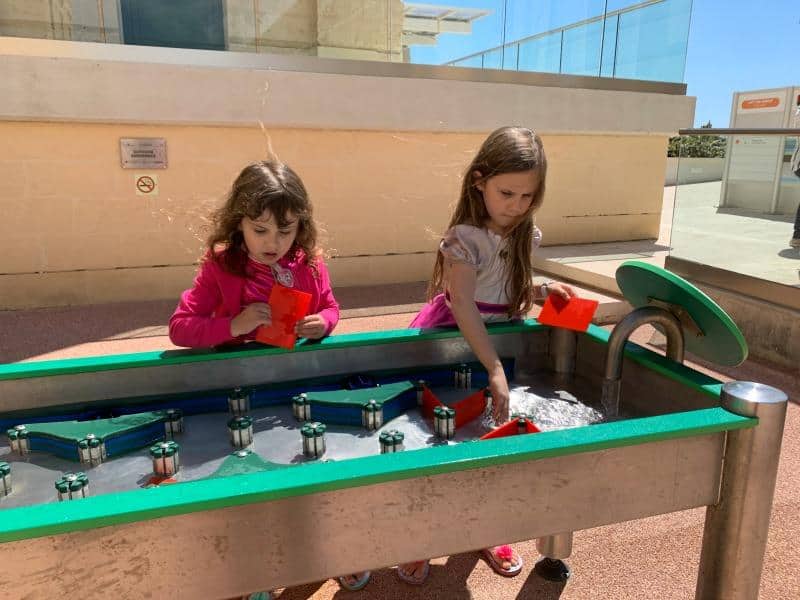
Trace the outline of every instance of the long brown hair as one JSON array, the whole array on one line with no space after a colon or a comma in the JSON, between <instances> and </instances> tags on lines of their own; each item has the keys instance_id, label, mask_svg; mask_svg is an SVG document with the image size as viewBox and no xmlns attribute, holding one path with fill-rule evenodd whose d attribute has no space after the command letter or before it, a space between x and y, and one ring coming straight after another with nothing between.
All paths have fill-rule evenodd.
<instances>
[{"instance_id":1,"label":"long brown hair","mask_svg":"<svg viewBox=\"0 0 800 600\"><path fill-rule=\"evenodd\" d=\"M534 193L530 208L522 215L507 236L508 246L505 258L506 278L506 293L509 299L509 316L528 312L533 305L534 293L532 278L531 252L534 229L533 214L541 207L544 198L547 163L541 139L534 131L523 127L503 127L492 132L484 142L463 176L460 197L448 228L461 224L484 227L489 217L481 191L476 186L497 175L534 170L538 173L539 184ZM428 300L432 298L443 289L444 257L440 251L437 256L428 290ZM482 175L479 180L473 175L477 171Z\"/></svg>"},{"instance_id":2,"label":"long brown hair","mask_svg":"<svg viewBox=\"0 0 800 600\"><path fill-rule=\"evenodd\" d=\"M278 227L287 227L290 214L298 219L297 236L289 253L295 255L301 249L304 254L303 260L316 272L316 261L320 252L317 246L317 231L313 218L313 209L306 190L300 178L289 166L277 161L261 161L246 166L235 180L224 205L212 214L212 232L207 240L208 258L218 263L227 271L240 276L246 276L247 252L242 231L238 228L243 218L257 219L267 210L275 217Z\"/></svg>"}]
</instances>

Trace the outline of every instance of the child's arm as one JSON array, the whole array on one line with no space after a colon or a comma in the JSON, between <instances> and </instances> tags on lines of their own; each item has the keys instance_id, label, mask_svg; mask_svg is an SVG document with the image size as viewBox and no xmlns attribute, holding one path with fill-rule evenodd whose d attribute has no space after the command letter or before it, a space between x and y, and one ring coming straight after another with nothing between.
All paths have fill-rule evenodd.
<instances>
[{"instance_id":1,"label":"child's arm","mask_svg":"<svg viewBox=\"0 0 800 600\"><path fill-rule=\"evenodd\" d=\"M509 407L509 394L508 385L500 359L491 341L474 299L476 283L476 269L467 263L449 261L445 259L445 276L450 297L451 309L462 334L489 375L489 384L494 404L492 413L496 423L502 423L508 420Z\"/></svg>"},{"instance_id":2,"label":"child's arm","mask_svg":"<svg viewBox=\"0 0 800 600\"><path fill-rule=\"evenodd\" d=\"M315 313L307 316L298 322L295 329L296 335L310 339L318 339L329 335L338 323L339 317L339 306L333 294L328 271L322 259L318 259L317 267L318 277L314 279L318 287L319 301L315 309Z\"/></svg>"},{"instance_id":3,"label":"child's arm","mask_svg":"<svg viewBox=\"0 0 800 600\"><path fill-rule=\"evenodd\" d=\"M176 309L169 322L169 332L171 341L176 345L186 347L212 347L235 339L231 329L232 316L212 316L222 303L222 295L211 265L205 260L201 266L192 288L184 292Z\"/></svg>"}]
</instances>

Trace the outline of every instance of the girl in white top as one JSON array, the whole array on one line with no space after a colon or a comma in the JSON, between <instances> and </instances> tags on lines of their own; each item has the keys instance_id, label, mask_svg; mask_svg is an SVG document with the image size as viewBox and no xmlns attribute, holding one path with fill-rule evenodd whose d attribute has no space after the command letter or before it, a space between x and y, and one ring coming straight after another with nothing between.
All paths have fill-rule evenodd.
<instances>
[{"instance_id":1,"label":"girl in white top","mask_svg":"<svg viewBox=\"0 0 800 600\"><path fill-rule=\"evenodd\" d=\"M554 282L534 286L531 255L541 240L541 233L534 223L534 214L541 206L544 198L547 163L541 140L531 129L520 127L503 127L491 133L482 145L465 174L458 204L440 246L428 292L429 302L411 323L411 327L457 326L488 373L495 422L499 424L508 420L509 389L504 370L485 327L486 322L521 318L530 310L536 298L553 292L567 299L575 295L572 287ZM521 571L522 559L507 545L483 550L490 567L503 576L515 576ZM428 572L428 561L400 565L398 575L405 581L418 584L423 582Z\"/></svg>"}]
</instances>

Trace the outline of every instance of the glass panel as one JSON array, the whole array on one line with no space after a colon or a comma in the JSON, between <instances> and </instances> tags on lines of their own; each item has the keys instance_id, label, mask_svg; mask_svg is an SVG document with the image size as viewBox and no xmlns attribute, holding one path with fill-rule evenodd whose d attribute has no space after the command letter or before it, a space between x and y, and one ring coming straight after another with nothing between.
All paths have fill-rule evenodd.
<instances>
[{"instance_id":1,"label":"glass panel","mask_svg":"<svg viewBox=\"0 0 800 600\"><path fill-rule=\"evenodd\" d=\"M593 22L577 27L569 28L564 31L564 35L561 66L561 72L567 74L593 76L599 76L600 68L601 39L603 34L603 20Z\"/></svg>"},{"instance_id":2,"label":"glass panel","mask_svg":"<svg viewBox=\"0 0 800 600\"><path fill-rule=\"evenodd\" d=\"M620 78L677 82L683 82L692 0L665 0L621 13L619 17L619 28L614 76Z\"/></svg>"},{"instance_id":3,"label":"glass panel","mask_svg":"<svg viewBox=\"0 0 800 600\"><path fill-rule=\"evenodd\" d=\"M680 158L671 157L667 160L678 165L671 182L669 171L667 183L677 184L675 189L670 256L781 284L797 286L800 251L790 248L800 197L800 178L790 171L790 161L799 139L795 136L766 135L754 136L736 135L683 136L671 144L671 154L680 153Z\"/></svg>"},{"instance_id":4,"label":"glass panel","mask_svg":"<svg viewBox=\"0 0 800 600\"><path fill-rule=\"evenodd\" d=\"M560 72L561 59L562 31L556 33L534 38L520 44L519 57L519 70L524 71L532 71L556 73Z\"/></svg>"},{"instance_id":5,"label":"glass panel","mask_svg":"<svg viewBox=\"0 0 800 600\"><path fill-rule=\"evenodd\" d=\"M606 18L604 24L604 29L602 41L602 52L600 70L600 75L604 77L612 77L614 73L614 67L616 59L616 50L619 18L618 15L613 15Z\"/></svg>"},{"instance_id":6,"label":"glass panel","mask_svg":"<svg viewBox=\"0 0 800 600\"><path fill-rule=\"evenodd\" d=\"M515 44L510 45L506 45L504 50L503 59L503 68L506 70L518 70L518 65L519 45Z\"/></svg>"},{"instance_id":7,"label":"glass panel","mask_svg":"<svg viewBox=\"0 0 800 600\"><path fill-rule=\"evenodd\" d=\"M483 54L478 54L471 57L463 59L459 61L452 63L453 66L466 67L478 68L482 68L483 64Z\"/></svg>"},{"instance_id":8,"label":"glass panel","mask_svg":"<svg viewBox=\"0 0 800 600\"><path fill-rule=\"evenodd\" d=\"M497 48L497 49L486 52L483 55L483 68L488 69L502 69L503 52L503 48Z\"/></svg>"},{"instance_id":9,"label":"glass panel","mask_svg":"<svg viewBox=\"0 0 800 600\"><path fill-rule=\"evenodd\" d=\"M411 3L405 4L403 43L408 49L409 62L419 64L456 64L460 66L480 66L497 69L504 68L503 52L506 0L457 0L440 5L416 4ZM480 58L483 53L492 55L487 59ZM422 18L427 15L427 21Z\"/></svg>"}]
</instances>

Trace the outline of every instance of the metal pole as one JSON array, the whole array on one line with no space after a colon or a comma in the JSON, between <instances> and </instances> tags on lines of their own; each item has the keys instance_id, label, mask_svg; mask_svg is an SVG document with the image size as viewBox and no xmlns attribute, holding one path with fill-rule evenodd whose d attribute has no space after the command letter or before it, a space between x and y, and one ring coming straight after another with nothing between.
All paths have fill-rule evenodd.
<instances>
[{"instance_id":1,"label":"metal pole","mask_svg":"<svg viewBox=\"0 0 800 600\"><path fill-rule=\"evenodd\" d=\"M555 373L568 378L574 374L575 368L577 340L577 334L573 331L562 328L552 328L550 332L550 341L549 352Z\"/></svg>"},{"instance_id":2,"label":"metal pole","mask_svg":"<svg viewBox=\"0 0 800 600\"><path fill-rule=\"evenodd\" d=\"M564 532L537 539L537 549L544 558L537 562L534 570L546 580L564 582L570 577L571 572L564 560L571 555L573 538L573 532ZM577 337L576 332L562 328L554 328L550 330L549 352L557 379L568 381L574 376L576 363Z\"/></svg>"},{"instance_id":3,"label":"metal pole","mask_svg":"<svg viewBox=\"0 0 800 600\"><path fill-rule=\"evenodd\" d=\"M766 545L787 405L787 396L781 390L753 382L729 382L722 387L721 406L738 415L758 418L758 425L752 428L728 431L719 502L707 510L695 599L700 600L752 600L757 598Z\"/></svg>"}]
</instances>

